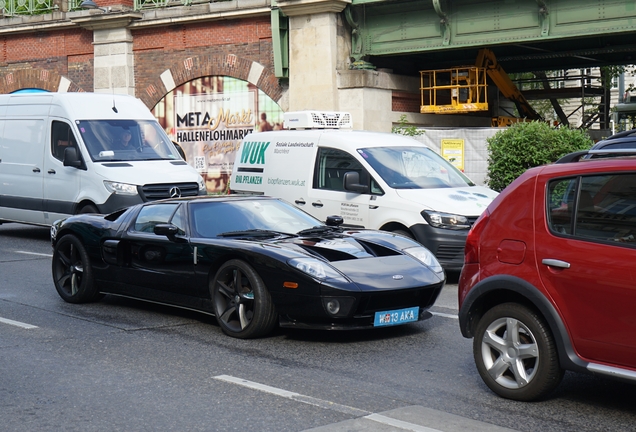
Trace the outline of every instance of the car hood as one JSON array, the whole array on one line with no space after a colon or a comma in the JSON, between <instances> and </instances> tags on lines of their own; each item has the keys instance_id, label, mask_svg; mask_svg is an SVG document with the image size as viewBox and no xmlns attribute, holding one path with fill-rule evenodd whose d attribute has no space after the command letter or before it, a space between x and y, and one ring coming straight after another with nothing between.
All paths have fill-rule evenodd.
<instances>
[{"instance_id":1,"label":"car hood","mask_svg":"<svg viewBox=\"0 0 636 432\"><path fill-rule=\"evenodd\" d=\"M444 272L437 273L426 265L402 251L403 248L418 246L407 239L389 234L383 236L371 232L367 235L362 231L351 235L342 236L334 235L330 236L293 238L277 242L279 246L294 249L307 255L326 260L332 266L345 275L362 290L382 290L408 288L427 285L438 284L444 281Z\"/></svg>"},{"instance_id":2,"label":"car hood","mask_svg":"<svg viewBox=\"0 0 636 432\"><path fill-rule=\"evenodd\" d=\"M465 216L479 216L499 193L483 186L471 186L473 187L451 188L423 189L396 189L396 193L402 198L422 205L422 210L427 209L445 213L457 214Z\"/></svg>"}]
</instances>

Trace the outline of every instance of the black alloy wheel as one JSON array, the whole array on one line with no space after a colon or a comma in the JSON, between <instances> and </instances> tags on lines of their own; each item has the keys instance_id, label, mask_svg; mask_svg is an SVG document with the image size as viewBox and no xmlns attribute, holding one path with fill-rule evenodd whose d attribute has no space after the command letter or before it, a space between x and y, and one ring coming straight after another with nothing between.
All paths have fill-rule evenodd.
<instances>
[{"instance_id":1,"label":"black alloy wheel","mask_svg":"<svg viewBox=\"0 0 636 432\"><path fill-rule=\"evenodd\" d=\"M55 286L58 293L66 302L73 303L84 303L98 300L104 296L99 292L93 280L92 268L89 257L84 247L78 238L73 235L66 235L59 239L55 246L52 262L52 274Z\"/></svg>"},{"instance_id":2,"label":"black alloy wheel","mask_svg":"<svg viewBox=\"0 0 636 432\"><path fill-rule=\"evenodd\" d=\"M243 261L239 260L229 260L217 272L212 281L210 288L215 315L222 330L230 336L243 339L260 337L272 331L277 322L277 315L269 293L262 280L253 268Z\"/></svg>"},{"instance_id":3,"label":"black alloy wheel","mask_svg":"<svg viewBox=\"0 0 636 432\"><path fill-rule=\"evenodd\" d=\"M555 341L549 328L541 317L535 312L519 304L513 303L505 303L496 306L486 312L477 325L473 345L474 359L479 373L485 383L492 391L505 398L522 401L529 401L543 399L559 385L564 373L560 366Z\"/></svg>"}]
</instances>

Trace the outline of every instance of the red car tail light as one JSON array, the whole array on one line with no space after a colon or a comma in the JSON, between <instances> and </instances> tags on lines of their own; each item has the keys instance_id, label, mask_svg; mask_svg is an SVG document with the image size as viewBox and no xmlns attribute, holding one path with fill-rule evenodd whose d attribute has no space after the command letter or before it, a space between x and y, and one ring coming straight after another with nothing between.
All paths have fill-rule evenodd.
<instances>
[{"instance_id":1,"label":"red car tail light","mask_svg":"<svg viewBox=\"0 0 636 432\"><path fill-rule=\"evenodd\" d=\"M479 248L481 235L485 228L489 220L489 213L486 209L473 225L468 234L465 247L465 252L464 261L466 264L471 263L479 263Z\"/></svg>"}]
</instances>

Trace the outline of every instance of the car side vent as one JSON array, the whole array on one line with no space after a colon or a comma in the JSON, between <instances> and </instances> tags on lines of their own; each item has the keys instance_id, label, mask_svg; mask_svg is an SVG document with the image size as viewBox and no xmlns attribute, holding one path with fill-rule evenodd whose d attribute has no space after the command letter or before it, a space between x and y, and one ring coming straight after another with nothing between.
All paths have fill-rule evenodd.
<instances>
[{"instance_id":1,"label":"car side vent","mask_svg":"<svg viewBox=\"0 0 636 432\"><path fill-rule=\"evenodd\" d=\"M169 183L167 184L149 184L142 186L141 193L143 201L152 201L162 199L181 197L198 196L198 183Z\"/></svg>"}]
</instances>

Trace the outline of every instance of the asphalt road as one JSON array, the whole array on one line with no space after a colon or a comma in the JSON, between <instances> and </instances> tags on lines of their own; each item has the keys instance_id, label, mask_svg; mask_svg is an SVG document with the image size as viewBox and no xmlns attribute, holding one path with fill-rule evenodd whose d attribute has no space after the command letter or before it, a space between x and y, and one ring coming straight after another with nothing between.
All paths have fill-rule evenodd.
<instances>
[{"instance_id":1,"label":"asphalt road","mask_svg":"<svg viewBox=\"0 0 636 432\"><path fill-rule=\"evenodd\" d=\"M521 431L636 431L636 385L569 372L551 399L537 403L520 403L498 398L487 389L476 372L472 358L472 341L462 338L457 325L456 274L449 275L449 282L432 311L436 314L429 320L404 326L360 332L330 332L277 329L271 336L256 340L238 340L225 336L211 316L109 296L94 305L70 305L59 299L51 280L48 229L9 224L0 225L0 429L4 431L232 431L236 430L337 432L342 431L495 431L509 429Z\"/></svg>"}]
</instances>

